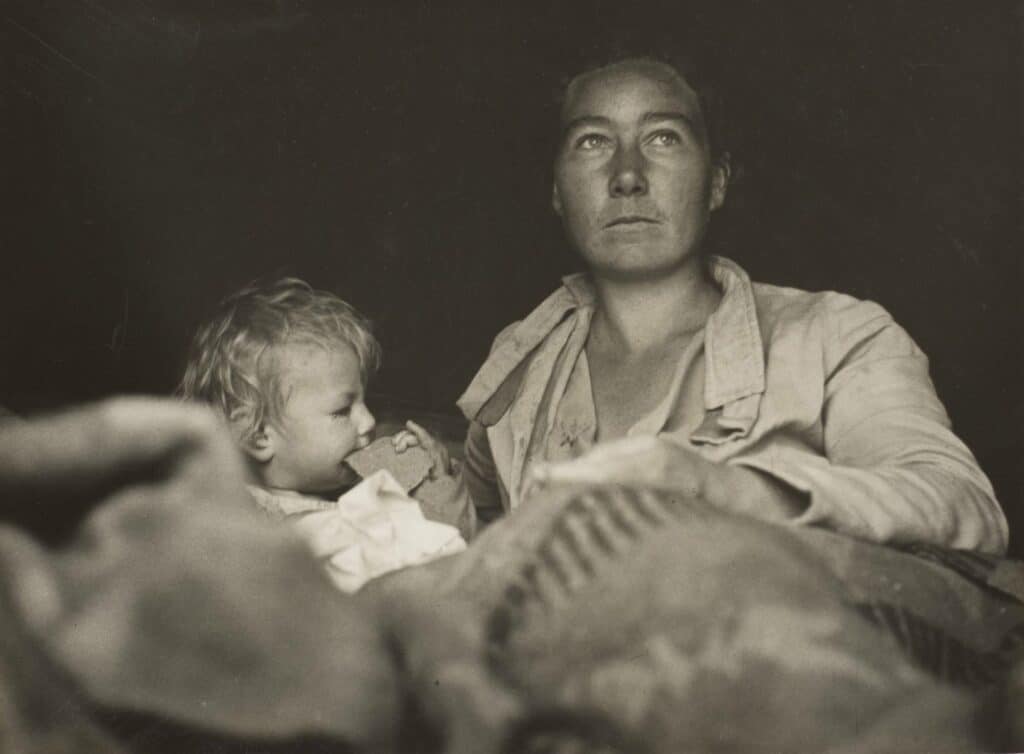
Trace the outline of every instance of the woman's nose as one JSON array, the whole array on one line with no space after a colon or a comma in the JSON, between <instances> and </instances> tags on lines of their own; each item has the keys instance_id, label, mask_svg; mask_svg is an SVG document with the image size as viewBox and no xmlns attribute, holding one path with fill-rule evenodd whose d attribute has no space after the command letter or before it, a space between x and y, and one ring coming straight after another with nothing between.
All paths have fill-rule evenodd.
<instances>
[{"instance_id":1,"label":"woman's nose","mask_svg":"<svg viewBox=\"0 0 1024 754\"><path fill-rule=\"evenodd\" d=\"M612 197L623 197L646 194L648 189L646 174L645 158L638 148L621 148L614 159L612 175L609 184L609 192Z\"/></svg>"}]
</instances>

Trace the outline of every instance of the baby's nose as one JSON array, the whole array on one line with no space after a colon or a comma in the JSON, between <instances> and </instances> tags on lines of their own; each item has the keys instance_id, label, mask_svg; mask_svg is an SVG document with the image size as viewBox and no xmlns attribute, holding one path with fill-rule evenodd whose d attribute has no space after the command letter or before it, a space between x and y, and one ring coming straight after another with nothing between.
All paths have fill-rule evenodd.
<instances>
[{"instance_id":1,"label":"baby's nose","mask_svg":"<svg viewBox=\"0 0 1024 754\"><path fill-rule=\"evenodd\" d=\"M365 438L368 444L373 439L376 422L375 418L368 408L364 408L360 426L360 435Z\"/></svg>"}]
</instances>

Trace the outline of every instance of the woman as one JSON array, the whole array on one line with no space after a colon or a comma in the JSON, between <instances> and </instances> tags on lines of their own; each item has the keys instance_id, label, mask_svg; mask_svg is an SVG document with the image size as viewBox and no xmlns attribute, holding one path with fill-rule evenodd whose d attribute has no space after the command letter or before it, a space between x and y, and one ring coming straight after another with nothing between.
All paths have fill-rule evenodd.
<instances>
[{"instance_id":1,"label":"woman","mask_svg":"<svg viewBox=\"0 0 1024 754\"><path fill-rule=\"evenodd\" d=\"M876 542L925 542L993 553L1005 552L1008 529L990 484L966 446L955 436L929 379L926 356L880 306L835 293L814 293L753 283L735 263L704 255L703 241L710 214L724 203L729 177L728 155L719 151L708 126L706 103L676 67L649 59L627 59L578 75L567 86L562 113L562 139L555 166L553 205L588 272L574 276L525 319L505 329L459 404L471 422L466 447L466 478L482 518L518 507L532 478L651 484L697 496L714 506L768 520L823 527Z\"/></svg>"}]
</instances>

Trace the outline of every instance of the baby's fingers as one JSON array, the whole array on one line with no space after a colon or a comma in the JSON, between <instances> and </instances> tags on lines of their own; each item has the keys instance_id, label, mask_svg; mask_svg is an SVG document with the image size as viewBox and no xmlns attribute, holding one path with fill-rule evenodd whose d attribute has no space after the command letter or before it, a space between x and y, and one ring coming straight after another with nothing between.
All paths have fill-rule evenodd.
<instances>
[{"instance_id":1,"label":"baby's fingers","mask_svg":"<svg viewBox=\"0 0 1024 754\"><path fill-rule=\"evenodd\" d=\"M402 453L410 447L418 446L422 444L417 436L408 430L403 430L392 436L392 443L394 448L397 453Z\"/></svg>"},{"instance_id":2,"label":"baby's fingers","mask_svg":"<svg viewBox=\"0 0 1024 754\"><path fill-rule=\"evenodd\" d=\"M432 467L433 475L450 473L451 466L448 452L444 444L435 439L428 431L409 419L405 424L409 431L415 434L420 444L430 455L433 463Z\"/></svg>"},{"instance_id":3,"label":"baby's fingers","mask_svg":"<svg viewBox=\"0 0 1024 754\"><path fill-rule=\"evenodd\" d=\"M407 429L402 432L412 434L417 440L419 445L428 449L436 444L432 435L424 428L411 420L407 420L406 425Z\"/></svg>"}]
</instances>

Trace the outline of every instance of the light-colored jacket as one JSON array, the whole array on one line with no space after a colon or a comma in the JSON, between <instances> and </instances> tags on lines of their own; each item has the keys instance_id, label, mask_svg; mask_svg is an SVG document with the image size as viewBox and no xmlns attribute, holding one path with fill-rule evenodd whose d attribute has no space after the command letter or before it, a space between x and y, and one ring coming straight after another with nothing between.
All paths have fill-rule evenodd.
<instances>
[{"instance_id":1,"label":"light-colored jacket","mask_svg":"<svg viewBox=\"0 0 1024 754\"><path fill-rule=\"evenodd\" d=\"M881 306L834 292L817 293L754 283L736 263L717 257L711 259L711 270L723 293L721 303L683 355L670 392L652 413L642 418L629 433L663 435L715 462L737 464L761 471L807 495L809 503L792 524L824 527L875 542L923 542L996 553L1005 552L1008 528L990 483L967 447L952 433L949 419L929 378L927 357ZM577 457L595 442L596 421L584 346L596 301L592 285L585 275L575 275L523 320L505 329L458 404L470 421L464 474L474 502L484 519L488 509L515 509L530 463Z\"/></svg>"}]
</instances>

